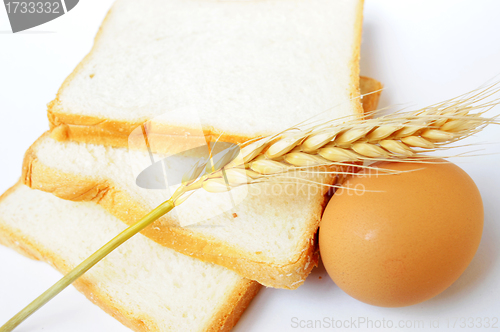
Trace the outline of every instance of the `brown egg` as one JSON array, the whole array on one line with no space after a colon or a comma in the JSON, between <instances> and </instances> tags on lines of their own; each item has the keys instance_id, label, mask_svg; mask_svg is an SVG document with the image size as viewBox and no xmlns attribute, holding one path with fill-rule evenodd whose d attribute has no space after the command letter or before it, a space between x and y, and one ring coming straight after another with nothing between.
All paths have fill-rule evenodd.
<instances>
[{"instance_id":1,"label":"brown egg","mask_svg":"<svg viewBox=\"0 0 500 332\"><path fill-rule=\"evenodd\" d=\"M352 297L369 304L387 307L396 307L412 305L430 299L445 290L462 274L473 258L480 242L483 226L483 206L479 191L470 177L459 167L443 160L437 160L440 164L402 163L379 163L378 167L401 171L415 170L395 175L383 175L365 170L350 178L344 186L352 190L339 190L332 198L325 211L320 225L319 238L320 253L326 270L335 283Z\"/></svg>"}]
</instances>

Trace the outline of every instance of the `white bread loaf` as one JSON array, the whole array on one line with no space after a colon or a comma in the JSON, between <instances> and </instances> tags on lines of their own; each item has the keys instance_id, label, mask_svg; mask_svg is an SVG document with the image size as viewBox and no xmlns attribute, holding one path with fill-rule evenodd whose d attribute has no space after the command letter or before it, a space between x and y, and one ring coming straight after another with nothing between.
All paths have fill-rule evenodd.
<instances>
[{"instance_id":1,"label":"white bread loaf","mask_svg":"<svg viewBox=\"0 0 500 332\"><path fill-rule=\"evenodd\" d=\"M136 331L229 331L236 323L242 313L259 289L259 284L241 277L230 270L177 253L138 234L110 254L75 282L74 286L93 302L125 325ZM0 197L0 242L32 258L48 262L64 274L68 272L110 239L124 229L125 225L96 204L89 202L72 202L59 199L53 195L18 184Z\"/></svg>"},{"instance_id":2,"label":"white bread loaf","mask_svg":"<svg viewBox=\"0 0 500 332\"><path fill-rule=\"evenodd\" d=\"M203 0L150 0L144 1L118 0L109 12L95 39L94 47L63 84L48 110L53 137L57 139L126 147L129 134L142 123L168 112L167 130L175 136L178 131L193 129L199 119L187 118L182 109L195 109L208 141L218 137L225 142L240 142L259 135L275 133L321 113L319 120L362 115L358 83L363 0L241 0L225 1Z\"/></svg>"}]
</instances>

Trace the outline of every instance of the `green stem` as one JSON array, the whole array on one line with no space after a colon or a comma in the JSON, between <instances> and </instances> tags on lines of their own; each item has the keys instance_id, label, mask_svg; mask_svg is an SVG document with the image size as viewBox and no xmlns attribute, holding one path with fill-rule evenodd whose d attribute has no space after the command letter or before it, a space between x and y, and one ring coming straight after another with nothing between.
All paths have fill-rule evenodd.
<instances>
[{"instance_id":1,"label":"green stem","mask_svg":"<svg viewBox=\"0 0 500 332\"><path fill-rule=\"evenodd\" d=\"M0 328L0 332L10 332L22 322L58 294L111 252L130 238L142 230L156 220L174 208L173 197L171 199L163 203L133 225L123 231L103 246L62 278L27 306L19 312Z\"/></svg>"}]
</instances>

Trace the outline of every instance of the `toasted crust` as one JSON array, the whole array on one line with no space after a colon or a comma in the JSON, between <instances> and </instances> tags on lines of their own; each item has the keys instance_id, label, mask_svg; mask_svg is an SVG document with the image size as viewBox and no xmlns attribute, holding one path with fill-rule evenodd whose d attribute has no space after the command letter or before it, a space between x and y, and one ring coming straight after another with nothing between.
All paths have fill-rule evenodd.
<instances>
[{"instance_id":1,"label":"toasted crust","mask_svg":"<svg viewBox=\"0 0 500 332\"><path fill-rule=\"evenodd\" d=\"M115 301L91 282L84 275L77 280L73 284L77 290L85 295L88 299L126 326L135 331L144 332L159 331L160 329L154 321L145 313L134 313L127 309L117 305ZM261 285L254 281L242 279L219 308L218 312L214 315L205 329L205 331L230 331L238 321L240 317L250 302L260 289ZM0 243L15 250L25 256L37 260L47 262L63 274L68 273L72 268L67 266L62 259L49 250L37 244L36 242L20 233L0 223ZM0 202L14 191L22 183L18 183L4 193L0 198Z\"/></svg>"},{"instance_id":2,"label":"toasted crust","mask_svg":"<svg viewBox=\"0 0 500 332\"><path fill-rule=\"evenodd\" d=\"M354 46L353 50L353 54L349 65L351 69L351 79L350 92L351 104L355 114L362 118L364 110L362 106L362 102L360 99L360 82L363 78L359 76L360 68L359 69L360 59L360 51L362 35L363 15L364 0L359 0L357 8L357 15L355 25L355 39L353 42Z\"/></svg>"},{"instance_id":3,"label":"toasted crust","mask_svg":"<svg viewBox=\"0 0 500 332\"><path fill-rule=\"evenodd\" d=\"M228 299L222 306L217 315L215 315L206 330L208 332L225 332L229 331L234 327L249 304L263 285L251 280L245 279L233 292L228 298Z\"/></svg>"}]
</instances>

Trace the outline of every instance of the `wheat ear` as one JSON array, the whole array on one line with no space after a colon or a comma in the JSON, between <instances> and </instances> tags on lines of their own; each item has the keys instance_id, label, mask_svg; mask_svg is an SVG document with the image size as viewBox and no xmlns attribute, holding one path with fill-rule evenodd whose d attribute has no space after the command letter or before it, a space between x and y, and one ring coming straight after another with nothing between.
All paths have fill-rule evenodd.
<instances>
[{"instance_id":1,"label":"wheat ear","mask_svg":"<svg viewBox=\"0 0 500 332\"><path fill-rule=\"evenodd\" d=\"M282 176L298 169L310 169L322 166L349 166L354 162L379 161L425 162L425 152L448 149L450 145L480 131L488 124L497 123L495 118L482 117L484 112L498 104L498 100L480 103L486 98L499 90L489 87L472 95L454 99L413 112L397 112L393 114L368 120L354 120L341 124L325 123L307 128L293 128L277 135L265 137L242 145L237 158L219 158L219 163L208 172L202 175L203 168L196 167L188 173L181 187L184 193L179 198L180 202L185 200L186 193L201 188L211 192L222 192L241 185L263 182L274 176ZM346 173L340 171L332 173Z\"/></svg>"},{"instance_id":2,"label":"wheat ear","mask_svg":"<svg viewBox=\"0 0 500 332\"><path fill-rule=\"evenodd\" d=\"M0 328L0 332L9 332L83 274L104 257L128 239L183 202L196 190L202 188L210 192L228 191L237 186L267 181L275 176L287 174L290 170L314 168L320 166L350 166L352 162L384 160L407 161L420 161L421 152L448 148L449 144L463 139L481 130L488 124L495 123L496 118L484 118L482 114L499 103L498 99L480 104L486 99L500 90L495 85L413 112L402 112L369 120L354 120L341 124L335 124L338 119L305 128L292 128L281 133L244 143L239 151L233 148L222 151L206 160L201 160L184 176L182 184L174 193L172 198L162 204L136 223L125 230L93 254L12 318Z\"/></svg>"}]
</instances>

